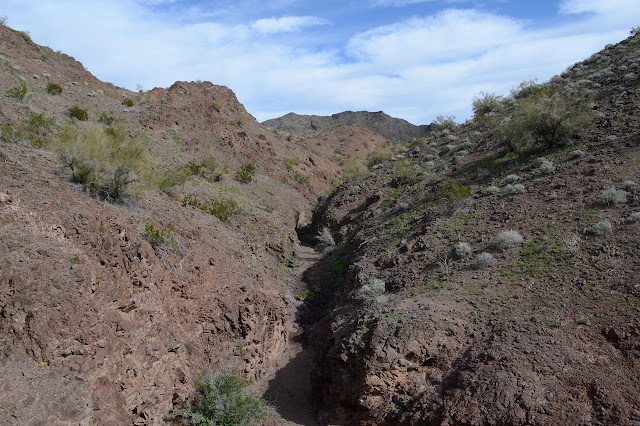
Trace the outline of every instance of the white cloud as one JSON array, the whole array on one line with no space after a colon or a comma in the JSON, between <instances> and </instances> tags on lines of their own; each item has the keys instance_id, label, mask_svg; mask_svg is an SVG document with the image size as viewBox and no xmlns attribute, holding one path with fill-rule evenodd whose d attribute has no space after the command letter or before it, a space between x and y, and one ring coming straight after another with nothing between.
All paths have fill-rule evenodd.
<instances>
[{"instance_id":1,"label":"white cloud","mask_svg":"<svg viewBox=\"0 0 640 426\"><path fill-rule=\"evenodd\" d=\"M259 33L268 34L299 31L306 27L322 25L327 25L330 23L326 19L310 16L285 16L287 17L275 18L261 19L254 22L251 27Z\"/></svg>"}]
</instances>

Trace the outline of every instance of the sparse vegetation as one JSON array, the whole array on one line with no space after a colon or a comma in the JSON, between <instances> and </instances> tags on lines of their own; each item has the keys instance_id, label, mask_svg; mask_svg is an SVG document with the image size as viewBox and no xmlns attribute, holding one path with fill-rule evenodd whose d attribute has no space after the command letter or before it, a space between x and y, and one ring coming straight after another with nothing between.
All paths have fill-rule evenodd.
<instances>
[{"instance_id":1,"label":"sparse vegetation","mask_svg":"<svg viewBox=\"0 0 640 426\"><path fill-rule=\"evenodd\" d=\"M464 242L458 242L454 247L452 251L453 256L458 259L462 259L467 257L471 252L472 251L471 247L468 243Z\"/></svg>"},{"instance_id":2,"label":"sparse vegetation","mask_svg":"<svg viewBox=\"0 0 640 426\"><path fill-rule=\"evenodd\" d=\"M380 279L373 279L369 283L362 286L357 292L357 296L360 300L367 301L371 300L380 303L384 303L386 300L386 296L384 296L386 289L386 285L384 281Z\"/></svg>"},{"instance_id":3,"label":"sparse vegetation","mask_svg":"<svg viewBox=\"0 0 640 426\"><path fill-rule=\"evenodd\" d=\"M465 186L460 184L454 180L448 177L447 181L447 185L442 188L438 189L438 195L446 199L450 202L453 202L461 199L465 199L471 197L471 192L469 188Z\"/></svg>"},{"instance_id":4,"label":"sparse vegetation","mask_svg":"<svg viewBox=\"0 0 640 426\"><path fill-rule=\"evenodd\" d=\"M14 98L19 100L23 100L26 95L27 91L27 86L26 82L20 82L19 84L7 90L7 95Z\"/></svg>"},{"instance_id":5,"label":"sparse vegetation","mask_svg":"<svg viewBox=\"0 0 640 426\"><path fill-rule=\"evenodd\" d=\"M571 159L575 159L584 157L585 154L584 151L577 149L570 152L569 153L569 158Z\"/></svg>"},{"instance_id":6,"label":"sparse vegetation","mask_svg":"<svg viewBox=\"0 0 640 426\"><path fill-rule=\"evenodd\" d=\"M640 222L640 212L635 212L631 214L627 217L625 221L628 223L631 223Z\"/></svg>"},{"instance_id":7,"label":"sparse vegetation","mask_svg":"<svg viewBox=\"0 0 640 426\"><path fill-rule=\"evenodd\" d=\"M415 167L410 161L406 160L400 160L395 163L394 173L395 179L395 183L397 186L409 184L415 180L417 176L417 172Z\"/></svg>"},{"instance_id":8,"label":"sparse vegetation","mask_svg":"<svg viewBox=\"0 0 640 426\"><path fill-rule=\"evenodd\" d=\"M323 227L321 231L320 230L316 236L316 240L320 243L326 251L327 248L331 249L335 247L335 241L330 231L327 227Z\"/></svg>"},{"instance_id":9,"label":"sparse vegetation","mask_svg":"<svg viewBox=\"0 0 640 426\"><path fill-rule=\"evenodd\" d=\"M388 152L384 152L378 148L377 148L370 152L367 156L367 166L370 170L375 166L389 160L392 156L392 154Z\"/></svg>"},{"instance_id":10,"label":"sparse vegetation","mask_svg":"<svg viewBox=\"0 0 640 426\"><path fill-rule=\"evenodd\" d=\"M512 151L518 151L529 146L542 145L547 148L551 148L565 145L575 136L583 133L593 120L593 113L589 106L590 102L586 95L576 92L558 92L546 85L539 85L532 82L525 82L516 90L511 93L515 101L515 110L499 125L498 134L501 141Z\"/></svg>"},{"instance_id":11,"label":"sparse vegetation","mask_svg":"<svg viewBox=\"0 0 640 426\"><path fill-rule=\"evenodd\" d=\"M70 126L60 134L57 144L57 148L60 152L63 163L71 170L73 181L80 184L91 193L99 198L113 201L120 200L126 195L131 184L140 180L142 175L147 171L148 161L146 153L147 140L141 133L130 139L127 131L121 128L90 129L82 131Z\"/></svg>"},{"instance_id":12,"label":"sparse vegetation","mask_svg":"<svg viewBox=\"0 0 640 426\"><path fill-rule=\"evenodd\" d=\"M498 95L481 92L478 96L473 99L472 104L474 115L474 119L482 121L488 121L493 118L493 114L501 109L504 105L504 98Z\"/></svg>"},{"instance_id":13,"label":"sparse vegetation","mask_svg":"<svg viewBox=\"0 0 640 426\"><path fill-rule=\"evenodd\" d=\"M513 185L509 184L502 189L502 193L505 195L515 195L522 194L526 192L526 187L522 184L517 184Z\"/></svg>"},{"instance_id":14,"label":"sparse vegetation","mask_svg":"<svg viewBox=\"0 0 640 426\"><path fill-rule=\"evenodd\" d=\"M544 174L551 174L555 171L555 167L551 161L546 158L542 157L540 157L536 159L536 164L539 171Z\"/></svg>"},{"instance_id":15,"label":"sparse vegetation","mask_svg":"<svg viewBox=\"0 0 640 426\"><path fill-rule=\"evenodd\" d=\"M215 198L211 198L205 202L200 201L195 195L186 194L182 202L183 206L190 206L195 207L218 218L220 220L225 223L229 223L233 217L242 213L242 210L234 199L225 197Z\"/></svg>"},{"instance_id":16,"label":"sparse vegetation","mask_svg":"<svg viewBox=\"0 0 640 426\"><path fill-rule=\"evenodd\" d=\"M70 118L75 118L81 121L87 121L88 119L88 114L87 110L81 108L76 105L75 106L69 107L67 110L67 114L68 114Z\"/></svg>"},{"instance_id":17,"label":"sparse vegetation","mask_svg":"<svg viewBox=\"0 0 640 426\"><path fill-rule=\"evenodd\" d=\"M51 82L50 81L47 85L47 92L52 95L59 95L61 94L63 90L61 86L55 83Z\"/></svg>"},{"instance_id":18,"label":"sparse vegetation","mask_svg":"<svg viewBox=\"0 0 640 426\"><path fill-rule=\"evenodd\" d=\"M480 269L493 265L494 261L494 257L489 253L486 252L482 252L476 256L475 263L474 261L474 266L476 269Z\"/></svg>"},{"instance_id":19,"label":"sparse vegetation","mask_svg":"<svg viewBox=\"0 0 640 426\"><path fill-rule=\"evenodd\" d=\"M122 104L128 107L132 107L134 106L134 102L133 99L129 98L125 98L122 102Z\"/></svg>"},{"instance_id":20,"label":"sparse vegetation","mask_svg":"<svg viewBox=\"0 0 640 426\"><path fill-rule=\"evenodd\" d=\"M507 250L519 246L523 241L523 237L518 231L510 230L508 231L504 231L498 234L496 238L495 244L498 250Z\"/></svg>"},{"instance_id":21,"label":"sparse vegetation","mask_svg":"<svg viewBox=\"0 0 640 426\"><path fill-rule=\"evenodd\" d=\"M193 405L188 408L171 412L167 417L172 418L181 417L189 420L191 424L200 426L209 425L232 425L236 426L259 425L273 416L270 406L263 399L247 394L245 381L237 374L230 372L224 372L216 375L209 374L195 383L198 395ZM244 349L242 344L239 349Z\"/></svg>"},{"instance_id":22,"label":"sparse vegetation","mask_svg":"<svg viewBox=\"0 0 640 426\"><path fill-rule=\"evenodd\" d=\"M627 202L627 192L623 190L618 190L614 188L612 188L605 190L601 191L599 198L600 203L608 206L614 204L621 204Z\"/></svg>"},{"instance_id":23,"label":"sparse vegetation","mask_svg":"<svg viewBox=\"0 0 640 426\"><path fill-rule=\"evenodd\" d=\"M237 181L244 183L248 183L252 182L253 178L257 171L257 169L253 163L246 163L236 170L235 176L234 176Z\"/></svg>"},{"instance_id":24,"label":"sparse vegetation","mask_svg":"<svg viewBox=\"0 0 640 426\"><path fill-rule=\"evenodd\" d=\"M591 231L594 235L598 236L602 236L608 234L612 231L612 225L608 220L604 220L597 223L592 227Z\"/></svg>"},{"instance_id":25,"label":"sparse vegetation","mask_svg":"<svg viewBox=\"0 0 640 426\"><path fill-rule=\"evenodd\" d=\"M15 125L11 123L6 123L2 125L0 133L0 138L10 143L22 145L29 145L35 148L43 148L48 146L49 142L48 136L50 135L51 129L55 124L53 119L47 118L42 114L31 113L30 118L24 123L19 125Z\"/></svg>"},{"instance_id":26,"label":"sparse vegetation","mask_svg":"<svg viewBox=\"0 0 640 426\"><path fill-rule=\"evenodd\" d=\"M150 222L145 222L144 226L145 228L145 234L148 241L151 246L156 249L169 246L173 250L176 243L173 235L174 229L173 225L171 223L166 227L161 228L157 228Z\"/></svg>"},{"instance_id":27,"label":"sparse vegetation","mask_svg":"<svg viewBox=\"0 0 640 426\"><path fill-rule=\"evenodd\" d=\"M111 125L115 123L116 121L115 117L114 117L112 112L110 113L102 112L98 118L98 122L99 122L106 125Z\"/></svg>"}]
</instances>

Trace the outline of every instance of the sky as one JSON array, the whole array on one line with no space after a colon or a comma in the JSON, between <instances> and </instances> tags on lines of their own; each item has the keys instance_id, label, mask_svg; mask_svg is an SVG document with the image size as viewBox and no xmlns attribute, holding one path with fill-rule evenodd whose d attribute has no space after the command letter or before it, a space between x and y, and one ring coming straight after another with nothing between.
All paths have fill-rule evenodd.
<instances>
[{"instance_id":1,"label":"sky","mask_svg":"<svg viewBox=\"0 0 640 426\"><path fill-rule=\"evenodd\" d=\"M99 79L131 90L170 86L176 81L208 81L231 88L251 114L261 121L290 113L328 115L344 111L382 111L415 124L430 124L438 115L455 116L458 123L472 117L471 100L481 92L505 95L525 79L544 81L602 49L627 37L632 27L640 25L640 0L332 0L320 1L298 0L1 0L0 11L11 28L28 31L35 42L74 57Z\"/></svg>"}]
</instances>

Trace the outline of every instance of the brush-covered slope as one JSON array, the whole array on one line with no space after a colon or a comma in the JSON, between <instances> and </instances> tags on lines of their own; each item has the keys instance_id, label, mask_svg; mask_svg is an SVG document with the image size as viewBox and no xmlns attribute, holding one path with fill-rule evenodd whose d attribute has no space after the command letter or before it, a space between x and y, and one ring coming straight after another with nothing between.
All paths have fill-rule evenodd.
<instances>
[{"instance_id":1,"label":"brush-covered slope","mask_svg":"<svg viewBox=\"0 0 640 426\"><path fill-rule=\"evenodd\" d=\"M414 138L427 136L431 129L430 125L424 125L416 126L402 119L391 117L383 112L373 112L361 111L357 112L345 111L331 116L301 115L291 113L279 118L267 120L262 123L266 127L292 133L298 135L308 135L314 132L327 130L339 126L363 126L377 133L394 142L411 142Z\"/></svg>"},{"instance_id":2,"label":"brush-covered slope","mask_svg":"<svg viewBox=\"0 0 640 426\"><path fill-rule=\"evenodd\" d=\"M314 342L323 341L315 393L323 421L332 424L633 424L640 422L640 169L640 36L634 36L599 53L544 84L525 83L507 99L486 97L475 105L476 118L456 127L435 132L425 141L361 178L340 186L316 213L315 228L329 227L338 245L325 261L335 277L324 282L307 304L328 304L326 321L317 324L310 335Z\"/></svg>"}]
</instances>

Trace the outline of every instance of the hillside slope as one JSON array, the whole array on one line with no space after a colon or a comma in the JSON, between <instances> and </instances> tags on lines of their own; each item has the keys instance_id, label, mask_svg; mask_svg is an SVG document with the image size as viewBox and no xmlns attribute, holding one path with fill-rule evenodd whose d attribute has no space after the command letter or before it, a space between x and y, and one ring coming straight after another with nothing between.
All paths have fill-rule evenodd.
<instances>
[{"instance_id":1,"label":"hillside slope","mask_svg":"<svg viewBox=\"0 0 640 426\"><path fill-rule=\"evenodd\" d=\"M369 175L340 186L315 213L314 229L328 228L336 241L336 249L324 259L334 278L326 281L307 304L326 307L324 320L309 324L310 339L322 353L315 383L316 403L325 424L640 424L640 350L640 98L640 36L636 35L591 57L544 84L524 83L509 99L487 98L477 105L475 119L451 129L434 133L425 141L377 168Z\"/></svg>"},{"instance_id":2,"label":"hillside slope","mask_svg":"<svg viewBox=\"0 0 640 426\"><path fill-rule=\"evenodd\" d=\"M297 242L295 226L309 220L311 203L336 182L342 169L337 160L264 129L245 109L230 89L209 83L177 82L169 88L136 93L99 81L71 57L34 43L27 34L0 25L0 387L0 424L159 424L170 410L183 406L194 395L193 381L206 372L232 368L253 381L273 373L289 341L296 303L285 281ZM354 142L364 157L384 140Z\"/></svg>"},{"instance_id":3,"label":"hillside slope","mask_svg":"<svg viewBox=\"0 0 640 426\"><path fill-rule=\"evenodd\" d=\"M364 126L394 142L411 142L414 138L427 136L431 130L431 125L424 125L416 126L402 119L390 117L382 111L376 112L359 111L359 112L346 111L329 116L301 115L291 113L279 118L264 121L262 124L266 127L292 133L298 135L308 135L314 132L326 130L339 126Z\"/></svg>"}]
</instances>

